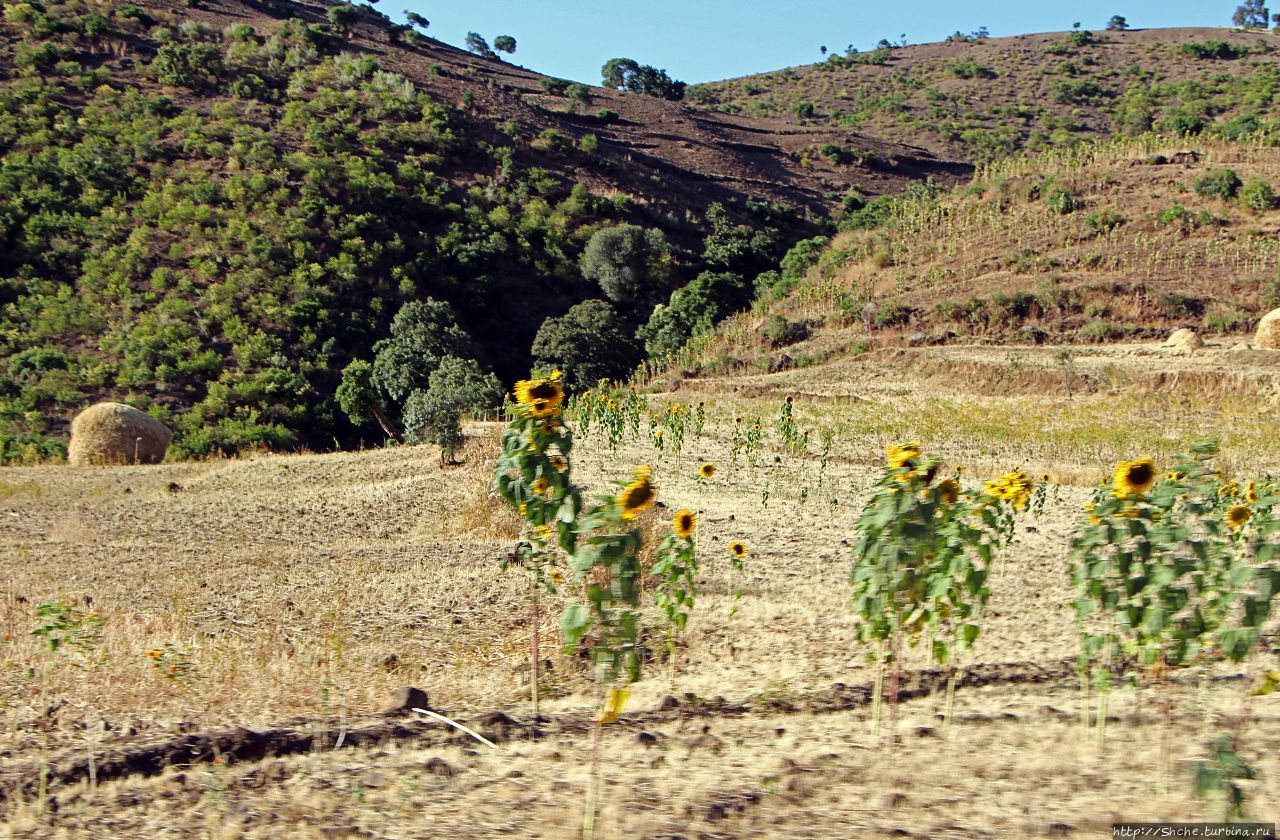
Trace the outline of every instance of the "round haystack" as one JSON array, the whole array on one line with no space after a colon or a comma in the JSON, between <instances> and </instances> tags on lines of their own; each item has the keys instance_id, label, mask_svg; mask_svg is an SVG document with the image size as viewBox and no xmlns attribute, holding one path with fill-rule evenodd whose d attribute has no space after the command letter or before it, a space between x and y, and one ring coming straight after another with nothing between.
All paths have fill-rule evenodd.
<instances>
[{"instance_id":1,"label":"round haystack","mask_svg":"<svg viewBox=\"0 0 1280 840\"><path fill-rule=\"evenodd\" d=\"M1280 309L1276 309L1265 315L1258 324L1253 344L1255 348L1276 350L1280 348Z\"/></svg>"},{"instance_id":2,"label":"round haystack","mask_svg":"<svg viewBox=\"0 0 1280 840\"><path fill-rule=\"evenodd\" d=\"M1164 346L1169 349L1189 353L1204 347L1204 342L1196 332L1187 328L1181 328L1171 334Z\"/></svg>"},{"instance_id":3,"label":"round haystack","mask_svg":"<svg viewBox=\"0 0 1280 840\"><path fill-rule=\"evenodd\" d=\"M96 465L143 464L160 463L164 458L173 433L168 428L144 412L120 403L104 402L89 407L76 416L71 425L71 440L68 452L68 462L74 466Z\"/></svg>"}]
</instances>

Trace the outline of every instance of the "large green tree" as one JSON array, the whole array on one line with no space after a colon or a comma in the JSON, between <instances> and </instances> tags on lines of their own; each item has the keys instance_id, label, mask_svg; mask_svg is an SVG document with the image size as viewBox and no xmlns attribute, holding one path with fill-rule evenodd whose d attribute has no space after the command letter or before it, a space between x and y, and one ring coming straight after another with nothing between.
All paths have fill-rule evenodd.
<instances>
[{"instance_id":1,"label":"large green tree","mask_svg":"<svg viewBox=\"0 0 1280 840\"><path fill-rule=\"evenodd\" d=\"M598 230L589 241L580 259L581 272L586 279L596 282L609 300L626 308L643 308L661 298L671 269L671 249L661 231L657 229L648 229L635 225L621 225Z\"/></svg>"},{"instance_id":2,"label":"large green tree","mask_svg":"<svg viewBox=\"0 0 1280 840\"><path fill-rule=\"evenodd\" d=\"M403 401L416 389L427 387L432 373L446 356L475 357L476 350L470 336L459 324L453 308L447 303L430 298L405 304L393 319L390 337L377 342L373 348L375 355L371 379L372 385L395 402Z\"/></svg>"},{"instance_id":3,"label":"large green tree","mask_svg":"<svg viewBox=\"0 0 1280 840\"><path fill-rule=\"evenodd\" d=\"M602 379L619 379L625 377L639 361L639 347L611 305L604 300L590 300L574 305L564 316L548 318L541 326L531 349L538 367L562 369L566 386L575 389L591 387Z\"/></svg>"},{"instance_id":4,"label":"large green tree","mask_svg":"<svg viewBox=\"0 0 1280 840\"><path fill-rule=\"evenodd\" d=\"M504 391L500 382L492 374L485 371L475 360L445 356L431 375L427 388L415 390L404 404L404 421L407 440L412 443L431 442L441 447L442 462L454 461L465 440L461 426L461 418L468 414L477 414L494 409L501 404Z\"/></svg>"}]
</instances>

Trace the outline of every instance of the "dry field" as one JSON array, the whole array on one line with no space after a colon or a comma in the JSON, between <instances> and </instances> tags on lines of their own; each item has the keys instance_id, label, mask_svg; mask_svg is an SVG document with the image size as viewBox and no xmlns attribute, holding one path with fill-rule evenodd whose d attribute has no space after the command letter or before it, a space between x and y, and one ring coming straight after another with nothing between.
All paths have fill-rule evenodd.
<instances>
[{"instance_id":1,"label":"dry field","mask_svg":"<svg viewBox=\"0 0 1280 840\"><path fill-rule=\"evenodd\" d=\"M1239 714L1249 681L1227 668L1214 675L1206 702L1192 681L1179 682L1173 724L1162 725L1146 693L1115 691L1105 749L1081 725L1066 547L1088 489L1118 456L1164 455L1209 432L1221 432L1230 465L1256 472L1280 470L1270 355L1214 346L1190 358L1137 347L1074 349L1068 366L1051 349L958 347L878 352L778 375L684 382L678 398L708 401L707 434L659 457L647 442L631 440L612 453L596 431L578 448L574 476L596 488L638 463L651 463L665 504L700 510L701 592L672 687L664 662L637 685L622 720L605 728L599 837L1107 837L1113 820L1201 819L1213 815L1192 793L1191 763L1204 755L1208 734ZM542 614L544 724L535 728L528 701L529 587L523 573L500 566L517 525L488 495L496 426L475 425L462 467L441 468L430 447L110 469L29 468L0 470L0 837L573 837L579 831L596 697L585 663L558 651L555 610ZM993 598L949 727L942 724L939 679L913 651L893 751L869 730L868 670L851 615L848 577L856 514L875 479L884 443L915 437L975 478L1016 467L1051 476L1057 491L1042 519L1024 522L993 583ZM1259 778L1245 783L1252 816L1280 821L1280 700L1254 697L1242 749ZM32 635L37 605L70 598L102 616L100 640L47 655ZM790 394L803 427L834 434L833 457L793 456L778 448L773 426L783 396ZM442 724L381 715L393 690L409 684L429 692L430 706L496 741L492 749ZM767 442L755 467L729 454L735 419L762 416ZM733 615L726 544L739 538L750 546L744 593ZM34 789L42 765L50 769L52 805L40 814ZM692 480L703 460L721 467L708 485Z\"/></svg>"}]
</instances>

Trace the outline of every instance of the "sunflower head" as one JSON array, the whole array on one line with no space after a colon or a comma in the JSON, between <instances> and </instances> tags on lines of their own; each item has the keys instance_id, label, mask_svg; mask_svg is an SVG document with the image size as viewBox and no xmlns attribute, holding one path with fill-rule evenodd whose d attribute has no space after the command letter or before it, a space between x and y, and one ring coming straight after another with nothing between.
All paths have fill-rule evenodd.
<instances>
[{"instance_id":1,"label":"sunflower head","mask_svg":"<svg viewBox=\"0 0 1280 840\"><path fill-rule=\"evenodd\" d=\"M738 559L746 558L748 551L747 546L743 542L735 540L729 544L728 549L733 556Z\"/></svg>"},{"instance_id":2,"label":"sunflower head","mask_svg":"<svg viewBox=\"0 0 1280 840\"><path fill-rule=\"evenodd\" d=\"M617 495L617 502L621 509L621 515L624 520L634 519L637 515L652 506L657 497L656 488L651 482L647 473L638 476Z\"/></svg>"},{"instance_id":3,"label":"sunflower head","mask_svg":"<svg viewBox=\"0 0 1280 840\"><path fill-rule=\"evenodd\" d=\"M549 458L550 463L555 470L563 473L567 466L567 463L564 457L560 455L551 455Z\"/></svg>"},{"instance_id":4,"label":"sunflower head","mask_svg":"<svg viewBox=\"0 0 1280 840\"><path fill-rule=\"evenodd\" d=\"M1258 499L1256 482L1250 481L1247 486L1244 496L1246 502L1251 504L1256 503Z\"/></svg>"},{"instance_id":5,"label":"sunflower head","mask_svg":"<svg viewBox=\"0 0 1280 840\"><path fill-rule=\"evenodd\" d=\"M699 469L699 474L702 479L711 479L716 473L716 464L709 462L702 464Z\"/></svg>"},{"instance_id":6,"label":"sunflower head","mask_svg":"<svg viewBox=\"0 0 1280 840\"><path fill-rule=\"evenodd\" d=\"M559 412L564 395L563 389L557 378L522 380L517 383L514 390L517 404L525 413L537 418L546 418L553 417Z\"/></svg>"},{"instance_id":7,"label":"sunflower head","mask_svg":"<svg viewBox=\"0 0 1280 840\"><path fill-rule=\"evenodd\" d=\"M1119 499L1141 496L1145 494L1154 483L1157 474L1153 460L1147 456L1139 459L1118 463L1113 474L1113 494Z\"/></svg>"},{"instance_id":8,"label":"sunflower head","mask_svg":"<svg viewBox=\"0 0 1280 840\"><path fill-rule=\"evenodd\" d=\"M890 469L899 469L907 465L914 459L918 458L921 454L919 442L910 442L905 444L891 445L886 448L886 458Z\"/></svg>"},{"instance_id":9,"label":"sunflower head","mask_svg":"<svg viewBox=\"0 0 1280 840\"><path fill-rule=\"evenodd\" d=\"M673 521L673 527L676 534L682 539L689 539L693 535L696 525L696 514L687 509L682 509L675 514Z\"/></svg>"},{"instance_id":10,"label":"sunflower head","mask_svg":"<svg viewBox=\"0 0 1280 840\"><path fill-rule=\"evenodd\" d=\"M1225 517L1228 524L1233 530L1240 528L1250 520L1252 514L1249 508L1244 505L1235 505L1227 510Z\"/></svg>"},{"instance_id":11,"label":"sunflower head","mask_svg":"<svg viewBox=\"0 0 1280 840\"><path fill-rule=\"evenodd\" d=\"M960 492L960 484L953 478L948 478L939 483L937 487L939 499L946 505L953 505L958 501Z\"/></svg>"},{"instance_id":12,"label":"sunflower head","mask_svg":"<svg viewBox=\"0 0 1280 840\"><path fill-rule=\"evenodd\" d=\"M548 481L544 478L540 477L534 481L531 487L532 492L538 495L544 495L548 489Z\"/></svg>"}]
</instances>

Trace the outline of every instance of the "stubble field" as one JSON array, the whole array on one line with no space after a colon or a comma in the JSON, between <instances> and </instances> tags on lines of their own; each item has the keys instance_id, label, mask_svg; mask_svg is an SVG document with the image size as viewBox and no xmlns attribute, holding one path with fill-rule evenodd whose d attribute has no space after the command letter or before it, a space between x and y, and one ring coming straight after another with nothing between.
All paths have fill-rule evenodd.
<instances>
[{"instance_id":1,"label":"stubble field","mask_svg":"<svg viewBox=\"0 0 1280 840\"><path fill-rule=\"evenodd\" d=\"M674 398L707 403L707 431L673 454L631 437L613 452L597 430L578 442L574 477L597 490L638 464L652 464L666 516L683 505L699 511L699 597L672 683L659 636L649 639L656 661L602 741L603 788L596 836L681 837L1104 837L1115 820L1199 819L1214 816L1193 794L1192 763L1204 755L1209 734L1240 714L1253 673L1215 671L1206 700L1193 679L1175 681L1174 719L1162 722L1148 693L1117 690L1103 749L1083 726L1066 548L1091 486L1120 458L1150 453L1159 459L1212 431L1222 434L1227 465L1254 473L1278 470L1270 354L1219 347L1185 358L1149 348L1075 349L1069 365L1050 348L891 350L779 375L684 382ZM530 596L524 573L501 567L518 525L488 493L498 426L474 424L462 466L442 468L430 447L110 469L35 468L0 471L0 816L6 836L570 837L579 833L597 698L586 662L558 650L557 603L542 602L543 724L535 725L529 704ZM871 732L866 651L857 641L848 581L856 515L879 473L884 444L915 437L975 481L1017 467L1054 485L1044 516L1025 520L998 567L982 636L966 667L950 725L940 720L944 697L922 651L910 651L894 746ZM1244 783L1253 817L1280 819L1280 708L1273 696L1252 698L1243 745L1258 779ZM48 655L38 642L36 607L64 599L101 616L101 638ZM432 708L489 736L492 748L437 722L381 715L398 686L422 687ZM802 427L815 431L807 456L786 453L771 427L789 394ZM730 453L734 422L761 416L766 438L755 465ZM748 544L745 580L730 584L727 544ZM50 806L39 809L35 787L43 766L50 776ZM833 434L831 456L815 454L820 430ZM711 482L693 480L704 460L720 467Z\"/></svg>"}]
</instances>

